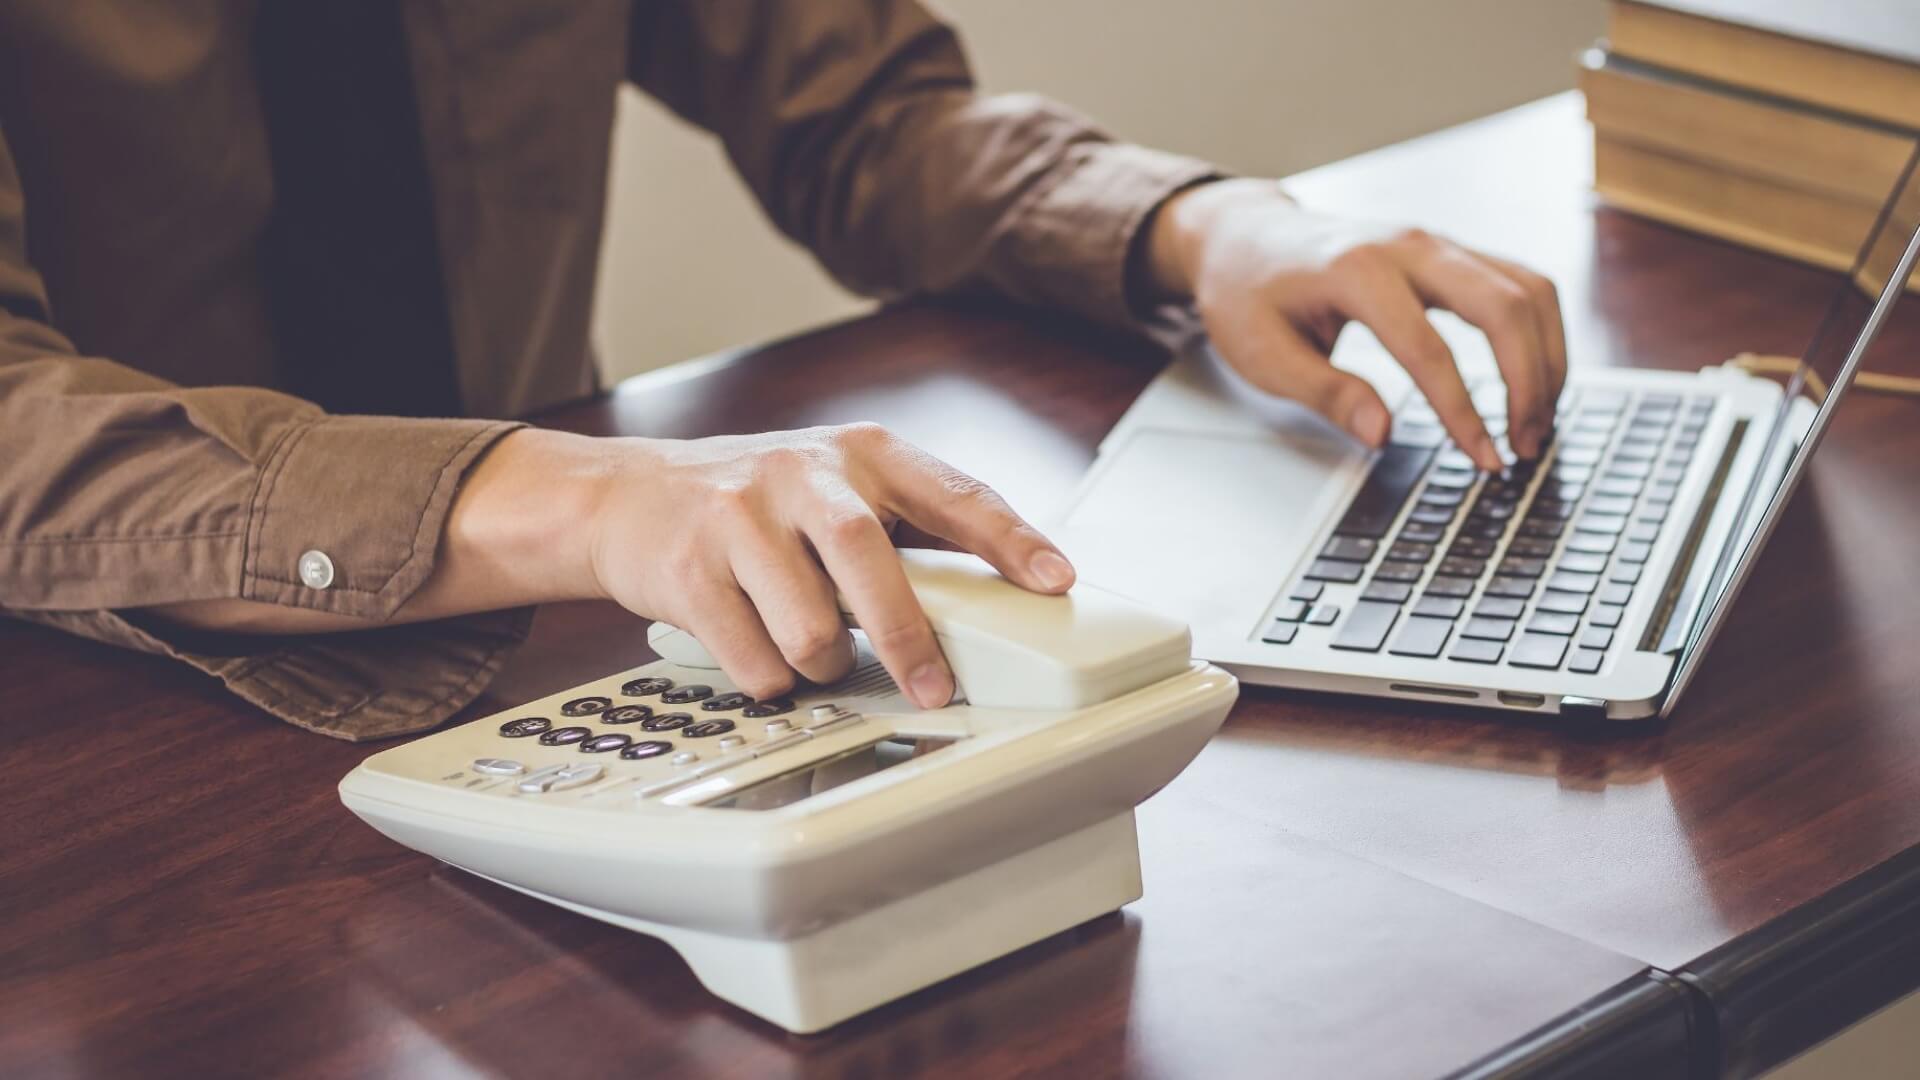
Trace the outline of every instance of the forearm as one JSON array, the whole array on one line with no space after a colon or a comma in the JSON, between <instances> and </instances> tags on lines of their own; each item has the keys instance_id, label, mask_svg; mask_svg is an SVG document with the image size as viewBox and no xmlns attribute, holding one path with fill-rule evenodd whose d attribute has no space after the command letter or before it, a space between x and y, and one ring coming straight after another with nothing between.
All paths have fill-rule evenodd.
<instances>
[{"instance_id":1,"label":"forearm","mask_svg":"<svg viewBox=\"0 0 1920 1080\"><path fill-rule=\"evenodd\" d=\"M564 433L525 428L504 437L472 468L455 500L440 541L434 573L384 624L413 623L474 613L599 595L588 562L592 502L605 476L595 439ZM326 633L366 629L383 621L249 600L224 598L161 605L146 610L174 624L200 630L258 634Z\"/></svg>"}]
</instances>

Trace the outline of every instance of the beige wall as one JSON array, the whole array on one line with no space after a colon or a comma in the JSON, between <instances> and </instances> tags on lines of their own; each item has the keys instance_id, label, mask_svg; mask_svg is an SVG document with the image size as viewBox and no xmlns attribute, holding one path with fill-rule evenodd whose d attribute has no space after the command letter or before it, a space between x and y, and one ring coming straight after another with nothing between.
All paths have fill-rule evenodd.
<instances>
[{"instance_id":1,"label":"beige wall","mask_svg":"<svg viewBox=\"0 0 1920 1080\"><path fill-rule=\"evenodd\" d=\"M1037 90L1074 104L1123 137L1208 158L1238 172L1283 175L1554 92L1572 84L1572 56L1601 30L1602 0L950 0L943 6L962 29L987 90ZM622 102L596 333L610 375L614 378L733 345L761 340L858 310L862 303L839 290L766 224L710 139L679 124L651 103L629 93Z\"/></svg>"}]
</instances>

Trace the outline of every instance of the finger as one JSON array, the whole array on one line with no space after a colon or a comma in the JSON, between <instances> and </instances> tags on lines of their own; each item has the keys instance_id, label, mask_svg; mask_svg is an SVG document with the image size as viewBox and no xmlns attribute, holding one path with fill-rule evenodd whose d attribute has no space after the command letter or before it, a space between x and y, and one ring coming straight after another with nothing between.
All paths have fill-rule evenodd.
<instances>
[{"instance_id":1,"label":"finger","mask_svg":"<svg viewBox=\"0 0 1920 1080\"><path fill-rule=\"evenodd\" d=\"M730 581L725 585L691 589L697 607L676 624L694 636L741 691L757 698L775 697L790 691L794 685L795 673L782 656L744 592Z\"/></svg>"},{"instance_id":2,"label":"finger","mask_svg":"<svg viewBox=\"0 0 1920 1080\"><path fill-rule=\"evenodd\" d=\"M905 574L899 557L884 527L867 504L850 491L842 498L823 501L802 528L880 660L907 695L921 708L940 708L952 698L954 678Z\"/></svg>"},{"instance_id":3,"label":"finger","mask_svg":"<svg viewBox=\"0 0 1920 1080\"><path fill-rule=\"evenodd\" d=\"M1494 267L1451 245L1442 245L1424 256L1412 259L1409 268L1413 283L1426 303L1455 312L1486 333L1508 392L1508 441L1518 455L1536 458L1551 427L1552 410L1546 354L1532 302L1525 290Z\"/></svg>"},{"instance_id":4,"label":"finger","mask_svg":"<svg viewBox=\"0 0 1920 1080\"><path fill-rule=\"evenodd\" d=\"M1296 400L1333 422L1364 444L1376 448L1384 444L1391 426L1390 413L1372 385L1362 378L1334 367L1323 349L1307 338L1274 308L1262 307L1237 325L1218 327L1212 331L1215 345L1239 373L1261 391Z\"/></svg>"},{"instance_id":5,"label":"finger","mask_svg":"<svg viewBox=\"0 0 1920 1080\"><path fill-rule=\"evenodd\" d=\"M1551 378L1550 387L1552 399L1556 402L1564 388L1569 368L1564 319L1556 287L1550 279L1522 265L1500 257L1476 252L1479 257L1501 270L1527 290L1532 301L1546 351Z\"/></svg>"},{"instance_id":6,"label":"finger","mask_svg":"<svg viewBox=\"0 0 1920 1080\"><path fill-rule=\"evenodd\" d=\"M987 485L912 445L897 441L868 462L882 488L878 494L886 506L915 528L949 540L963 550L979 555L1012 581L1032 591L1054 594L1066 591L1074 582L1075 572L1066 558L1045 536L1014 512L1002 497Z\"/></svg>"},{"instance_id":7,"label":"finger","mask_svg":"<svg viewBox=\"0 0 1920 1080\"><path fill-rule=\"evenodd\" d=\"M831 584L825 572L795 536L784 542L755 542L746 552L736 555L733 566L736 577L785 663L811 682L823 685L837 681L853 669L855 654L852 638L839 612Z\"/></svg>"},{"instance_id":8,"label":"finger","mask_svg":"<svg viewBox=\"0 0 1920 1080\"><path fill-rule=\"evenodd\" d=\"M1361 269L1347 275L1337 300L1345 313L1368 327L1415 381L1455 443L1484 470L1498 472L1505 466L1473 403L1450 350L1426 316L1426 307L1400 265L1385 258L1361 264Z\"/></svg>"}]
</instances>

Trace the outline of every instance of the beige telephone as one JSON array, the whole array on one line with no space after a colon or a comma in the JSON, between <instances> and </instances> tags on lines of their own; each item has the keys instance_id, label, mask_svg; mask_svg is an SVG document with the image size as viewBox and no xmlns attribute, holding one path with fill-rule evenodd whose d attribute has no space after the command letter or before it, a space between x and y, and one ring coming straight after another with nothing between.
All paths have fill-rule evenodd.
<instances>
[{"instance_id":1,"label":"beige telephone","mask_svg":"<svg viewBox=\"0 0 1920 1080\"><path fill-rule=\"evenodd\" d=\"M1124 905L1142 895L1132 809L1177 775L1218 728L1238 694L1232 676L1190 658L1186 626L1086 585L1054 598L1021 591L968 555L903 551L907 572L954 671L963 702L935 711L914 710L861 643L860 663L846 680L777 700L756 701L735 691L694 640L665 627L649 635L664 659L373 755L340 783L343 803L388 837L512 888L669 942L713 993L794 1032L818 1030Z\"/></svg>"}]
</instances>

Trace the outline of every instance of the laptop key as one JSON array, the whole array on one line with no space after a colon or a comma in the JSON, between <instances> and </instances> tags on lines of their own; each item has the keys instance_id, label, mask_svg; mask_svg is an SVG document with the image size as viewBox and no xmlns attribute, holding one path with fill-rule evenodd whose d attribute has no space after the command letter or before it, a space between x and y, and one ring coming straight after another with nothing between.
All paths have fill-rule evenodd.
<instances>
[{"instance_id":1,"label":"laptop key","mask_svg":"<svg viewBox=\"0 0 1920 1080\"><path fill-rule=\"evenodd\" d=\"M1424 568L1421 564L1401 562L1384 562L1374 571L1374 580L1405 583L1418 581L1424 573Z\"/></svg>"},{"instance_id":2,"label":"laptop key","mask_svg":"<svg viewBox=\"0 0 1920 1080\"><path fill-rule=\"evenodd\" d=\"M1605 570L1608 561L1605 555L1582 552L1570 551L1562 555L1557 565L1557 569L1581 573L1599 573Z\"/></svg>"},{"instance_id":3,"label":"laptop key","mask_svg":"<svg viewBox=\"0 0 1920 1080\"><path fill-rule=\"evenodd\" d=\"M1630 541L1639 542L1650 542L1656 539L1659 533L1660 526L1658 522L1643 521L1636 521L1629 525L1625 533L1626 538Z\"/></svg>"},{"instance_id":4,"label":"laptop key","mask_svg":"<svg viewBox=\"0 0 1920 1080\"><path fill-rule=\"evenodd\" d=\"M1558 538L1564 530L1566 522L1555 519L1529 517L1521 522L1518 531L1519 536L1538 538Z\"/></svg>"},{"instance_id":5,"label":"laptop key","mask_svg":"<svg viewBox=\"0 0 1920 1080\"><path fill-rule=\"evenodd\" d=\"M1427 583L1426 594L1440 596L1464 598L1472 595L1475 583L1474 579L1449 576L1437 576Z\"/></svg>"},{"instance_id":6,"label":"laptop key","mask_svg":"<svg viewBox=\"0 0 1920 1080\"><path fill-rule=\"evenodd\" d=\"M1651 550L1651 544L1639 541L1633 541L1620 545L1617 557L1620 561L1634 563L1645 563L1650 556Z\"/></svg>"},{"instance_id":7,"label":"laptop key","mask_svg":"<svg viewBox=\"0 0 1920 1080\"><path fill-rule=\"evenodd\" d=\"M1377 652L1400 615L1400 607L1394 604L1366 601L1356 603L1330 644L1332 648L1351 651Z\"/></svg>"},{"instance_id":8,"label":"laptop key","mask_svg":"<svg viewBox=\"0 0 1920 1080\"><path fill-rule=\"evenodd\" d=\"M1579 646L1584 649L1599 650L1604 650L1610 647L1614 632L1611 628L1590 626L1579 636Z\"/></svg>"},{"instance_id":9,"label":"laptop key","mask_svg":"<svg viewBox=\"0 0 1920 1080\"><path fill-rule=\"evenodd\" d=\"M1545 584L1548 589L1587 594L1593 593L1600 583L1599 575L1561 570L1551 575Z\"/></svg>"},{"instance_id":10,"label":"laptop key","mask_svg":"<svg viewBox=\"0 0 1920 1080\"><path fill-rule=\"evenodd\" d=\"M1640 577L1643 564L1616 561L1608 572L1608 581L1629 585L1636 584Z\"/></svg>"},{"instance_id":11,"label":"laptop key","mask_svg":"<svg viewBox=\"0 0 1920 1080\"><path fill-rule=\"evenodd\" d=\"M1452 631L1453 625L1451 620L1411 616L1404 623L1389 652L1395 655L1418 657L1438 657Z\"/></svg>"},{"instance_id":12,"label":"laptop key","mask_svg":"<svg viewBox=\"0 0 1920 1080\"><path fill-rule=\"evenodd\" d=\"M1546 572L1547 563L1544 558L1510 555L1500 563L1498 573L1504 576L1531 578L1537 578Z\"/></svg>"},{"instance_id":13,"label":"laptop key","mask_svg":"<svg viewBox=\"0 0 1920 1080\"><path fill-rule=\"evenodd\" d=\"M1576 532L1568 541L1566 546L1569 551L1602 554L1611 553L1618 543L1618 537L1612 534L1581 532Z\"/></svg>"},{"instance_id":14,"label":"laptop key","mask_svg":"<svg viewBox=\"0 0 1920 1080\"><path fill-rule=\"evenodd\" d=\"M1336 529L1338 534L1378 539L1384 537L1435 455L1434 448L1389 444L1380 453Z\"/></svg>"},{"instance_id":15,"label":"laptop key","mask_svg":"<svg viewBox=\"0 0 1920 1080\"><path fill-rule=\"evenodd\" d=\"M1526 599L1533 594L1535 586L1533 581L1524 578L1504 576L1495 576L1488 584L1486 594L1491 597L1504 597L1518 599Z\"/></svg>"},{"instance_id":16,"label":"laptop key","mask_svg":"<svg viewBox=\"0 0 1920 1080\"><path fill-rule=\"evenodd\" d=\"M1517 619L1523 612L1525 605L1523 599L1502 597L1484 597L1475 608L1474 615L1478 617L1509 619Z\"/></svg>"},{"instance_id":17,"label":"laptop key","mask_svg":"<svg viewBox=\"0 0 1920 1080\"><path fill-rule=\"evenodd\" d=\"M1596 602L1623 605L1630 600L1632 593L1632 585L1616 582L1612 582L1599 587L1594 594Z\"/></svg>"},{"instance_id":18,"label":"laptop key","mask_svg":"<svg viewBox=\"0 0 1920 1080\"><path fill-rule=\"evenodd\" d=\"M1412 588L1411 584L1381 580L1377 578L1367 585L1362 594L1362 600L1383 602L1397 604L1403 603L1411 596Z\"/></svg>"},{"instance_id":19,"label":"laptop key","mask_svg":"<svg viewBox=\"0 0 1920 1080\"><path fill-rule=\"evenodd\" d=\"M1465 601L1460 598L1429 593L1423 595L1413 608L1413 613L1420 616L1453 619L1458 617L1464 609Z\"/></svg>"},{"instance_id":20,"label":"laptop key","mask_svg":"<svg viewBox=\"0 0 1920 1080\"><path fill-rule=\"evenodd\" d=\"M1551 556L1556 546L1553 540L1546 538L1520 536L1515 538L1508 548L1509 556L1544 557Z\"/></svg>"},{"instance_id":21,"label":"laptop key","mask_svg":"<svg viewBox=\"0 0 1920 1080\"><path fill-rule=\"evenodd\" d=\"M1455 540L1448 550L1448 557L1471 559L1486 559L1492 556L1497 546L1493 541L1476 537L1460 537Z\"/></svg>"},{"instance_id":22,"label":"laptop key","mask_svg":"<svg viewBox=\"0 0 1920 1080\"><path fill-rule=\"evenodd\" d=\"M1418 504L1408 517L1409 522L1442 526L1450 523L1455 515L1456 507L1437 505L1424 502Z\"/></svg>"},{"instance_id":23,"label":"laptop key","mask_svg":"<svg viewBox=\"0 0 1920 1080\"><path fill-rule=\"evenodd\" d=\"M1527 628L1531 632L1566 636L1570 636L1577 631L1579 623L1578 617L1570 614L1550 612L1537 612L1529 622Z\"/></svg>"},{"instance_id":24,"label":"laptop key","mask_svg":"<svg viewBox=\"0 0 1920 1080\"><path fill-rule=\"evenodd\" d=\"M1627 498L1637 496L1645 485L1638 479L1608 476L1601 479L1595 486L1596 496L1603 496Z\"/></svg>"},{"instance_id":25,"label":"laptop key","mask_svg":"<svg viewBox=\"0 0 1920 1080\"><path fill-rule=\"evenodd\" d=\"M1579 648L1572 651L1567 663L1568 670L1573 673L1592 674L1599 672L1605 653L1599 650L1584 648Z\"/></svg>"},{"instance_id":26,"label":"laptop key","mask_svg":"<svg viewBox=\"0 0 1920 1080\"><path fill-rule=\"evenodd\" d=\"M1591 625L1609 628L1618 627L1623 617L1625 608L1621 605L1601 604L1595 606L1594 610L1588 618Z\"/></svg>"},{"instance_id":27,"label":"laptop key","mask_svg":"<svg viewBox=\"0 0 1920 1080\"><path fill-rule=\"evenodd\" d=\"M1575 523L1575 527L1578 531L1586 533L1619 534L1626 528L1628 522L1625 516L1588 513L1584 513Z\"/></svg>"},{"instance_id":28,"label":"laptop key","mask_svg":"<svg viewBox=\"0 0 1920 1080\"><path fill-rule=\"evenodd\" d=\"M1587 510L1597 513L1617 515L1626 515L1633 510L1634 500L1631 496L1615 495L1596 495L1586 506Z\"/></svg>"},{"instance_id":29,"label":"laptop key","mask_svg":"<svg viewBox=\"0 0 1920 1080\"><path fill-rule=\"evenodd\" d=\"M1329 540L1320 553L1320 558L1337 561L1366 563L1371 560L1378 548L1378 541L1369 538L1337 535Z\"/></svg>"},{"instance_id":30,"label":"laptop key","mask_svg":"<svg viewBox=\"0 0 1920 1080\"><path fill-rule=\"evenodd\" d=\"M1537 605L1538 611L1573 614L1577 615L1584 611L1588 605L1588 596L1578 593L1549 590L1543 593Z\"/></svg>"},{"instance_id":31,"label":"laptop key","mask_svg":"<svg viewBox=\"0 0 1920 1080\"><path fill-rule=\"evenodd\" d=\"M1420 499L1421 503L1439 506L1457 506L1464 500L1465 494L1464 489L1443 486L1437 487L1430 485L1421 492Z\"/></svg>"},{"instance_id":32,"label":"laptop key","mask_svg":"<svg viewBox=\"0 0 1920 1080\"><path fill-rule=\"evenodd\" d=\"M1309 624L1321 626L1332 625L1338 618L1340 609L1336 605L1328 604L1317 604L1309 612L1305 621Z\"/></svg>"},{"instance_id":33,"label":"laptop key","mask_svg":"<svg viewBox=\"0 0 1920 1080\"><path fill-rule=\"evenodd\" d=\"M1444 526L1415 522L1410 522L1402 526L1396 541L1409 541L1427 543L1436 543L1442 539L1445 533Z\"/></svg>"},{"instance_id":34,"label":"laptop key","mask_svg":"<svg viewBox=\"0 0 1920 1080\"><path fill-rule=\"evenodd\" d=\"M1290 599L1309 602L1315 601L1319 599L1324 590L1324 582L1303 580L1296 583L1287 595Z\"/></svg>"},{"instance_id":35,"label":"laptop key","mask_svg":"<svg viewBox=\"0 0 1920 1080\"><path fill-rule=\"evenodd\" d=\"M1452 660L1473 663L1491 664L1498 662L1506 646L1498 642L1482 639L1462 638L1457 641L1448 656Z\"/></svg>"},{"instance_id":36,"label":"laptop key","mask_svg":"<svg viewBox=\"0 0 1920 1080\"><path fill-rule=\"evenodd\" d=\"M1504 535L1506 523L1501 521L1495 521L1474 518L1467 521L1461 525L1460 534L1467 537L1491 540L1497 540Z\"/></svg>"},{"instance_id":37,"label":"laptop key","mask_svg":"<svg viewBox=\"0 0 1920 1080\"><path fill-rule=\"evenodd\" d=\"M1309 608L1307 603L1297 600L1290 599L1282 603L1276 610L1274 617L1276 621L1292 623L1298 623L1305 619Z\"/></svg>"},{"instance_id":38,"label":"laptop key","mask_svg":"<svg viewBox=\"0 0 1920 1080\"><path fill-rule=\"evenodd\" d=\"M1319 559L1312 564L1303 576L1311 580L1350 584L1359 581L1364 571L1364 566L1358 563L1342 562L1324 559Z\"/></svg>"},{"instance_id":39,"label":"laptop key","mask_svg":"<svg viewBox=\"0 0 1920 1080\"><path fill-rule=\"evenodd\" d=\"M1263 634L1261 640L1266 643L1275 644L1289 644L1296 638L1299 628L1295 623L1275 622Z\"/></svg>"},{"instance_id":40,"label":"laptop key","mask_svg":"<svg viewBox=\"0 0 1920 1080\"><path fill-rule=\"evenodd\" d=\"M1424 563L1432 559L1436 548L1433 543L1398 540L1389 549L1385 557L1389 561Z\"/></svg>"},{"instance_id":41,"label":"laptop key","mask_svg":"<svg viewBox=\"0 0 1920 1080\"><path fill-rule=\"evenodd\" d=\"M1513 647L1508 661L1512 666L1543 669L1558 669L1568 646L1566 639L1558 636L1528 632L1522 634Z\"/></svg>"},{"instance_id":42,"label":"laptop key","mask_svg":"<svg viewBox=\"0 0 1920 1080\"><path fill-rule=\"evenodd\" d=\"M1462 637L1479 638L1503 642L1509 640L1516 626L1516 621L1512 619L1500 619L1475 616L1469 619L1461 631Z\"/></svg>"},{"instance_id":43,"label":"laptop key","mask_svg":"<svg viewBox=\"0 0 1920 1080\"><path fill-rule=\"evenodd\" d=\"M1486 565L1485 560L1454 557L1449 556L1441 561L1436 572L1441 575L1457 576L1477 579L1485 573Z\"/></svg>"}]
</instances>

